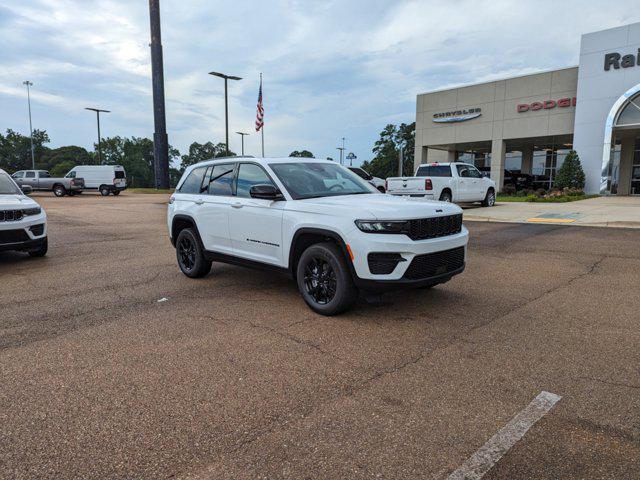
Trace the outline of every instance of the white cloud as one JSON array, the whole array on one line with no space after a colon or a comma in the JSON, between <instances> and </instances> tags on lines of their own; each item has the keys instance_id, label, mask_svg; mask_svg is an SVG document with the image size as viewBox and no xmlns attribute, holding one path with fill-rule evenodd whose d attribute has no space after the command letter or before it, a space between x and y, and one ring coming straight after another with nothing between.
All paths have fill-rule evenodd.
<instances>
[{"instance_id":1,"label":"white cloud","mask_svg":"<svg viewBox=\"0 0 640 480\"><path fill-rule=\"evenodd\" d=\"M414 121L416 94L435 89L572 65L577 62L580 34L640 20L640 14L632 14L634 2L622 0L612 10L605 1L484 1L364 0L316 2L301 1L245 2L162 0L162 16L168 126L170 142L185 151L191 141L224 141L223 82L206 74L213 69L241 75L244 80L229 84L231 131L243 130L253 134L245 140L248 152L258 154L261 140L253 129L259 71L265 73L266 153L284 155L295 149L308 148L319 156L336 156L336 147L342 135L361 161L370 157L371 146L386 122ZM82 107L96 104L113 111L104 121L104 135L153 136L148 12L146 3L126 0L3 0L0 6L0 43L5 46L0 52L0 128L25 128L23 79L33 80L34 126L48 130L54 145L74 143L90 147L94 139L94 125ZM231 149L239 150L239 136L231 133Z\"/></svg>"}]
</instances>

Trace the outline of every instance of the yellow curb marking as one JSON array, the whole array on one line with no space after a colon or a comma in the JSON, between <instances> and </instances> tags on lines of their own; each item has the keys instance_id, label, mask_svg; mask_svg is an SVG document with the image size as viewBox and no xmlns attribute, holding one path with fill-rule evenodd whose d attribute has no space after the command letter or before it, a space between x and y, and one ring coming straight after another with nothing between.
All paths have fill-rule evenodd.
<instances>
[{"instance_id":1,"label":"yellow curb marking","mask_svg":"<svg viewBox=\"0 0 640 480\"><path fill-rule=\"evenodd\" d=\"M526 220L527 222L540 223L571 223L575 222L575 219L552 218L543 218L533 217L535 218L530 218Z\"/></svg>"}]
</instances>

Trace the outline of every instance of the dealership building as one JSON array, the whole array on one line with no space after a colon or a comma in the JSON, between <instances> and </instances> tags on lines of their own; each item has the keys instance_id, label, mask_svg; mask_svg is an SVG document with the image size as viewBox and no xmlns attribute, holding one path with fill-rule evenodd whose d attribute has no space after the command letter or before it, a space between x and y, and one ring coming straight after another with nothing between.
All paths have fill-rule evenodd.
<instances>
[{"instance_id":1,"label":"dealership building","mask_svg":"<svg viewBox=\"0 0 640 480\"><path fill-rule=\"evenodd\" d=\"M640 23L582 35L578 66L421 94L417 96L415 164L458 160L472 162L479 167L491 167L491 177L502 187L505 169L533 175L536 187L549 188L558 169L571 149L577 150L586 178L586 192L613 195L640 195Z\"/></svg>"}]
</instances>

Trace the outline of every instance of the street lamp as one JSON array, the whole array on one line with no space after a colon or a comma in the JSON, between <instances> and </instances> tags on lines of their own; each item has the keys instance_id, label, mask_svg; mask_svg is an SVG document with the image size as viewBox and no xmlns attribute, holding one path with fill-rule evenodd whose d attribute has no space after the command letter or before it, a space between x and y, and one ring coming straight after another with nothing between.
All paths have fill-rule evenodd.
<instances>
[{"instance_id":1,"label":"street lamp","mask_svg":"<svg viewBox=\"0 0 640 480\"><path fill-rule=\"evenodd\" d=\"M86 110L88 110L96 112L97 119L98 141L98 163L100 166L101 162L101 145L100 122L100 113L110 113L110 111L96 108L89 107L85 107Z\"/></svg>"},{"instance_id":2,"label":"street lamp","mask_svg":"<svg viewBox=\"0 0 640 480\"><path fill-rule=\"evenodd\" d=\"M343 154L345 149L344 145L345 139L346 138L342 137L342 147L336 147L336 149L340 151L340 165L344 164L343 163Z\"/></svg>"},{"instance_id":3,"label":"street lamp","mask_svg":"<svg viewBox=\"0 0 640 480\"><path fill-rule=\"evenodd\" d=\"M235 132L241 136L241 155L244 156L244 136L250 135L249 133L239 132Z\"/></svg>"},{"instance_id":4,"label":"street lamp","mask_svg":"<svg viewBox=\"0 0 640 480\"><path fill-rule=\"evenodd\" d=\"M34 149L33 138L32 119L31 115L30 96L30 86L33 86L33 83L27 80L22 83L27 86L28 104L29 119L30 129L30 143L31 149L32 169L35 170L35 160Z\"/></svg>"},{"instance_id":5,"label":"street lamp","mask_svg":"<svg viewBox=\"0 0 640 480\"><path fill-rule=\"evenodd\" d=\"M229 75L223 73L217 72L209 72L210 75L216 76L224 79L225 91L225 135L226 155L229 156L229 142L228 119L228 87L227 89L228 80L241 80L241 77Z\"/></svg>"}]
</instances>

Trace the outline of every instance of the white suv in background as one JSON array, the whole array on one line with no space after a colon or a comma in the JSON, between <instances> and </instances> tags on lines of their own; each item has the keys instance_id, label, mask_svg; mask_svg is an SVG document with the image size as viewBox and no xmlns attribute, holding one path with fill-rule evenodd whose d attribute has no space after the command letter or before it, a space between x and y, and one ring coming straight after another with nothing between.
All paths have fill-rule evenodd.
<instances>
[{"instance_id":1,"label":"white suv in background","mask_svg":"<svg viewBox=\"0 0 640 480\"><path fill-rule=\"evenodd\" d=\"M35 201L27 197L15 182L5 171L0 169L0 251L24 251L33 257L41 257L46 255L48 246L47 241L47 231L46 227L47 219L45 212ZM28 186L23 188L32 189Z\"/></svg>"},{"instance_id":2,"label":"white suv in background","mask_svg":"<svg viewBox=\"0 0 640 480\"><path fill-rule=\"evenodd\" d=\"M430 287L447 281L464 270L468 232L462 224L462 209L452 204L383 195L354 173L334 162L312 159L231 157L199 163L186 169L168 205L168 227L171 240L176 249L178 265L184 274L193 278L207 275L214 261L264 268L289 274L296 280L300 293L311 308L320 314L331 315L345 311L357 297L358 290L381 291L410 287Z\"/></svg>"}]
</instances>

